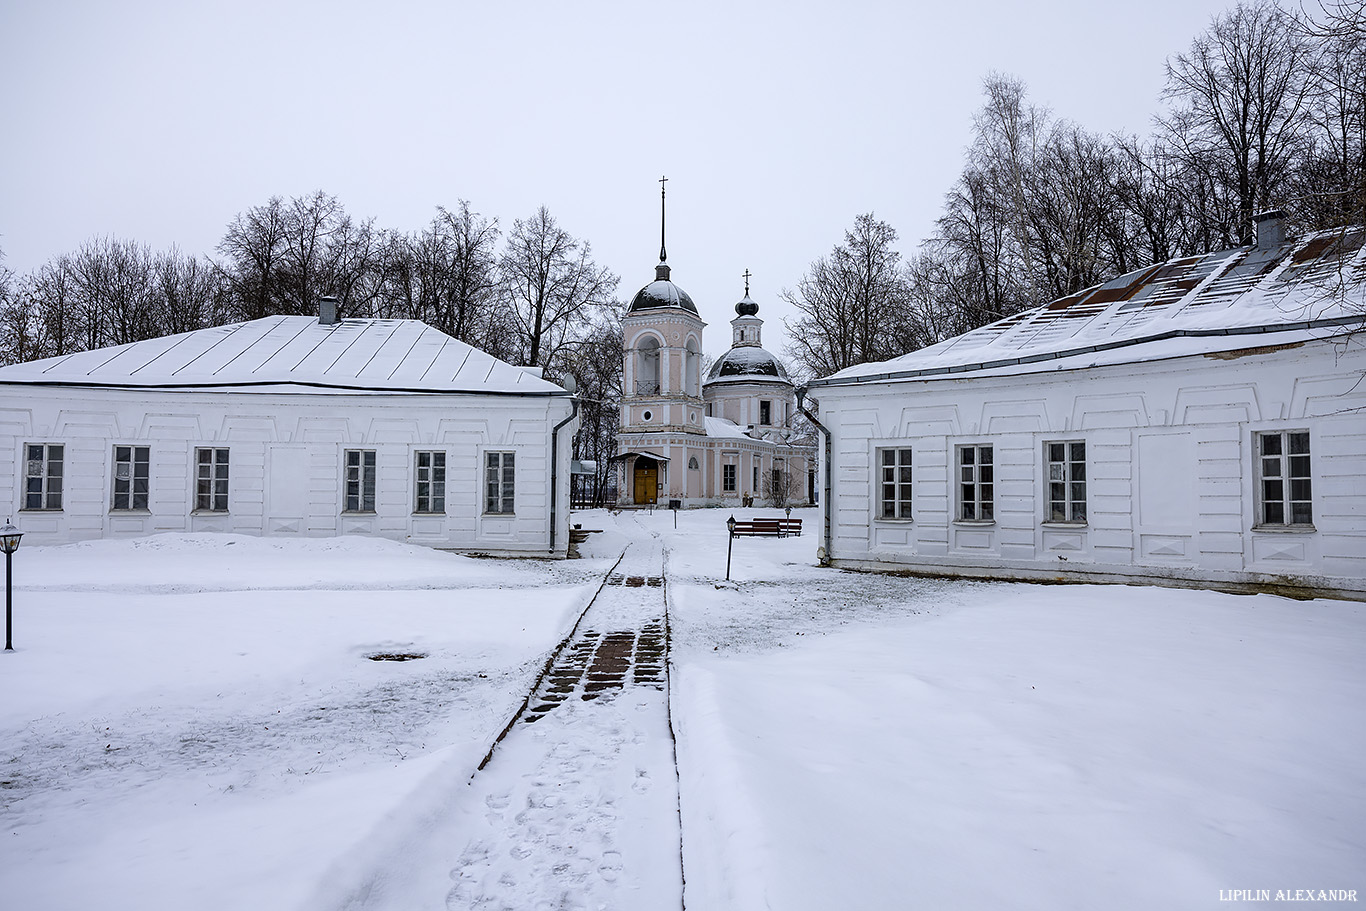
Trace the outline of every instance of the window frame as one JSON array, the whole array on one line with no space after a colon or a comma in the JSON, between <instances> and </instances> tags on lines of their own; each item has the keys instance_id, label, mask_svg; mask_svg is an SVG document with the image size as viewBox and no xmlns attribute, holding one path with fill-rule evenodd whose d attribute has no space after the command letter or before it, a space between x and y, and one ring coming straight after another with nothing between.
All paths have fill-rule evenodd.
<instances>
[{"instance_id":1,"label":"window frame","mask_svg":"<svg viewBox=\"0 0 1366 911\"><path fill-rule=\"evenodd\" d=\"M418 515L446 515L446 482L447 454L445 450L414 450L413 469L413 514ZM427 458L428 465L422 465L424 456ZM423 492L423 484L427 485L427 491Z\"/></svg>"},{"instance_id":2,"label":"window frame","mask_svg":"<svg viewBox=\"0 0 1366 911\"><path fill-rule=\"evenodd\" d=\"M195 513L225 514L230 512L231 472L230 447L203 446L194 448L195 458ZM206 482L211 485L206 493L203 486ZM203 457L206 452L209 456L207 462Z\"/></svg>"},{"instance_id":3,"label":"window frame","mask_svg":"<svg viewBox=\"0 0 1366 911\"><path fill-rule=\"evenodd\" d=\"M773 402L762 398L759 402L759 425L764 426L773 426Z\"/></svg>"},{"instance_id":4,"label":"window frame","mask_svg":"<svg viewBox=\"0 0 1366 911\"><path fill-rule=\"evenodd\" d=\"M150 445L125 444L113 444L111 456L110 512L147 512L150 508ZM122 465L128 465L128 477L120 480L119 471ZM128 450L128 458L120 459L120 450ZM143 481L143 489L140 493L136 488L139 480ZM127 490L119 490L121 480L126 482ZM144 469L140 478L138 474L139 468Z\"/></svg>"},{"instance_id":5,"label":"window frame","mask_svg":"<svg viewBox=\"0 0 1366 911\"><path fill-rule=\"evenodd\" d=\"M879 521L909 522L913 520L914 506L914 451L910 445L879 447L875 450L875 464L877 515ZM889 505L893 514L888 515Z\"/></svg>"},{"instance_id":6,"label":"window frame","mask_svg":"<svg viewBox=\"0 0 1366 911\"><path fill-rule=\"evenodd\" d=\"M1255 529L1279 531L1313 531L1313 482L1312 439L1308 427L1259 431L1253 433ZM1267 496L1270 484L1279 484L1281 492L1275 499ZM1271 507L1279 508L1281 521L1269 521ZM1278 452L1267 453L1266 442L1277 439ZM1267 476L1268 462L1275 460L1277 475ZM1293 444L1303 440L1303 452L1294 452ZM1296 462L1301 462L1303 473L1296 473ZM1297 484L1302 484L1300 497L1295 497Z\"/></svg>"},{"instance_id":7,"label":"window frame","mask_svg":"<svg viewBox=\"0 0 1366 911\"><path fill-rule=\"evenodd\" d=\"M342 464L343 475L342 496L342 514L376 514L377 488L377 451L373 449L344 449ZM353 456L357 457L353 465Z\"/></svg>"},{"instance_id":8,"label":"window frame","mask_svg":"<svg viewBox=\"0 0 1366 911\"><path fill-rule=\"evenodd\" d=\"M733 462L729 462L722 465L722 493L736 493L738 489L738 466Z\"/></svg>"},{"instance_id":9,"label":"window frame","mask_svg":"<svg viewBox=\"0 0 1366 911\"><path fill-rule=\"evenodd\" d=\"M24 443L24 478L22 511L33 512L63 512L64 480L65 479L65 443ZM34 461L39 463L39 473L35 475L32 471ZM32 458L35 449L40 450L39 459ZM37 496L37 505L30 505L30 498ZM56 458L52 457L56 449ZM54 474L53 465L57 468Z\"/></svg>"},{"instance_id":10,"label":"window frame","mask_svg":"<svg viewBox=\"0 0 1366 911\"><path fill-rule=\"evenodd\" d=\"M995 523L994 507L995 477L994 443L969 443L955 445L954 462L956 497L956 522L982 525ZM964 458L971 453L971 459Z\"/></svg>"},{"instance_id":11,"label":"window frame","mask_svg":"<svg viewBox=\"0 0 1366 911\"><path fill-rule=\"evenodd\" d=\"M515 498L516 452L505 450L486 450L484 454L484 507L483 514L490 516L515 516Z\"/></svg>"},{"instance_id":12,"label":"window frame","mask_svg":"<svg viewBox=\"0 0 1366 911\"><path fill-rule=\"evenodd\" d=\"M1087 466L1086 439L1063 439L1059 440L1044 440L1042 450L1044 469L1044 513L1042 525L1085 526L1089 524L1089 480ZM1053 459L1053 446L1062 446L1063 459ZM1054 518L1054 506L1058 503L1062 504L1063 518ZM1055 496L1055 484L1061 487L1061 498ZM1054 477L1054 466L1060 466L1059 477ZM1075 469L1079 464L1081 468L1079 479ZM1078 485L1081 489L1081 497L1076 496ZM1080 518L1076 515L1080 504ZM1076 447L1080 447L1079 459Z\"/></svg>"}]
</instances>

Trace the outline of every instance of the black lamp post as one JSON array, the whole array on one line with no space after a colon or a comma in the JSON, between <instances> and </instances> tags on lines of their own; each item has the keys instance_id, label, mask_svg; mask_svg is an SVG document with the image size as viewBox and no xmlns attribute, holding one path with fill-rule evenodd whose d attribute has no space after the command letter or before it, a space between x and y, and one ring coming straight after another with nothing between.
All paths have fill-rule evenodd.
<instances>
[{"instance_id":1,"label":"black lamp post","mask_svg":"<svg viewBox=\"0 0 1366 911\"><path fill-rule=\"evenodd\" d=\"M792 507L789 505L785 507L785 516L790 524L790 519L792 510ZM791 525L784 526L784 534L786 534Z\"/></svg>"},{"instance_id":2,"label":"black lamp post","mask_svg":"<svg viewBox=\"0 0 1366 911\"><path fill-rule=\"evenodd\" d=\"M0 546L6 557L6 609L5 613L6 633L5 651L12 651L12 555L18 548L23 533L8 520L6 524L0 528Z\"/></svg>"},{"instance_id":3,"label":"black lamp post","mask_svg":"<svg viewBox=\"0 0 1366 911\"><path fill-rule=\"evenodd\" d=\"M727 519L728 537L728 547L727 560L726 579L728 582L729 578L734 532L736 520L733 514Z\"/></svg>"}]
</instances>

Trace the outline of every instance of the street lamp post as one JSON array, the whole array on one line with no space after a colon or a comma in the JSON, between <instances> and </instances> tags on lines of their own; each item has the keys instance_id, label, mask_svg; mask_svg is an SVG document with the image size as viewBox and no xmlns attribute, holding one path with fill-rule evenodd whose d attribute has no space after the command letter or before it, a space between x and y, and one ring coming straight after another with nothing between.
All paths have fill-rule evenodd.
<instances>
[{"instance_id":1,"label":"street lamp post","mask_svg":"<svg viewBox=\"0 0 1366 911\"><path fill-rule=\"evenodd\" d=\"M733 514L727 519L728 537L728 543L726 580L729 581L729 577L731 562L731 556L733 545L734 532L736 520Z\"/></svg>"},{"instance_id":2,"label":"street lamp post","mask_svg":"<svg viewBox=\"0 0 1366 911\"><path fill-rule=\"evenodd\" d=\"M0 528L0 546L6 557L6 607L5 614L6 636L5 651L13 651L12 640L12 556L19 546L22 532L8 520L6 524Z\"/></svg>"}]
</instances>

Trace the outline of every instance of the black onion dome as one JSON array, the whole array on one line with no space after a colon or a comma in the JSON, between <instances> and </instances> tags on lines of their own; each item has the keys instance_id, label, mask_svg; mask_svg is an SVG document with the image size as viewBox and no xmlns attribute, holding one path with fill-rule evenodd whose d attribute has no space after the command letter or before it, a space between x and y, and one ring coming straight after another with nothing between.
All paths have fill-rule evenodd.
<instances>
[{"instance_id":1,"label":"black onion dome","mask_svg":"<svg viewBox=\"0 0 1366 911\"><path fill-rule=\"evenodd\" d=\"M758 346L749 345L731 348L713 364L708 376L707 382L725 381L734 382L754 380L762 381L767 379L790 383L787 372L778 359L768 351Z\"/></svg>"},{"instance_id":2,"label":"black onion dome","mask_svg":"<svg viewBox=\"0 0 1366 911\"><path fill-rule=\"evenodd\" d=\"M755 316L759 308L758 304L751 299L747 292L745 297L735 305L736 312L741 316Z\"/></svg>"},{"instance_id":3,"label":"black onion dome","mask_svg":"<svg viewBox=\"0 0 1366 911\"><path fill-rule=\"evenodd\" d=\"M669 267L662 263L657 267L657 279L639 290L628 307L628 312L655 309L682 309L697 314L697 308L688 294L669 279Z\"/></svg>"}]
</instances>

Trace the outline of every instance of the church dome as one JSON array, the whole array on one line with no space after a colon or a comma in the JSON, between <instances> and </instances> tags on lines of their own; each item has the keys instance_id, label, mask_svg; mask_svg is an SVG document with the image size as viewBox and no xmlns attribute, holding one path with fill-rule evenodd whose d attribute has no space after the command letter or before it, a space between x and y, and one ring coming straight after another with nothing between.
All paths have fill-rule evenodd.
<instances>
[{"instance_id":1,"label":"church dome","mask_svg":"<svg viewBox=\"0 0 1366 911\"><path fill-rule=\"evenodd\" d=\"M751 299L747 290L744 298L734 306L736 311L740 316L756 316L759 308L758 304Z\"/></svg>"},{"instance_id":2,"label":"church dome","mask_svg":"<svg viewBox=\"0 0 1366 911\"><path fill-rule=\"evenodd\" d=\"M761 347L750 345L731 348L713 364L706 383L727 382L780 382L790 385L791 381L785 369L776 356Z\"/></svg>"},{"instance_id":3,"label":"church dome","mask_svg":"<svg viewBox=\"0 0 1366 911\"><path fill-rule=\"evenodd\" d=\"M644 310L659 309L682 309L697 314L697 308L688 294L669 279L669 267L662 263L657 267L657 279L640 289L632 300L627 311L632 313Z\"/></svg>"}]
</instances>

